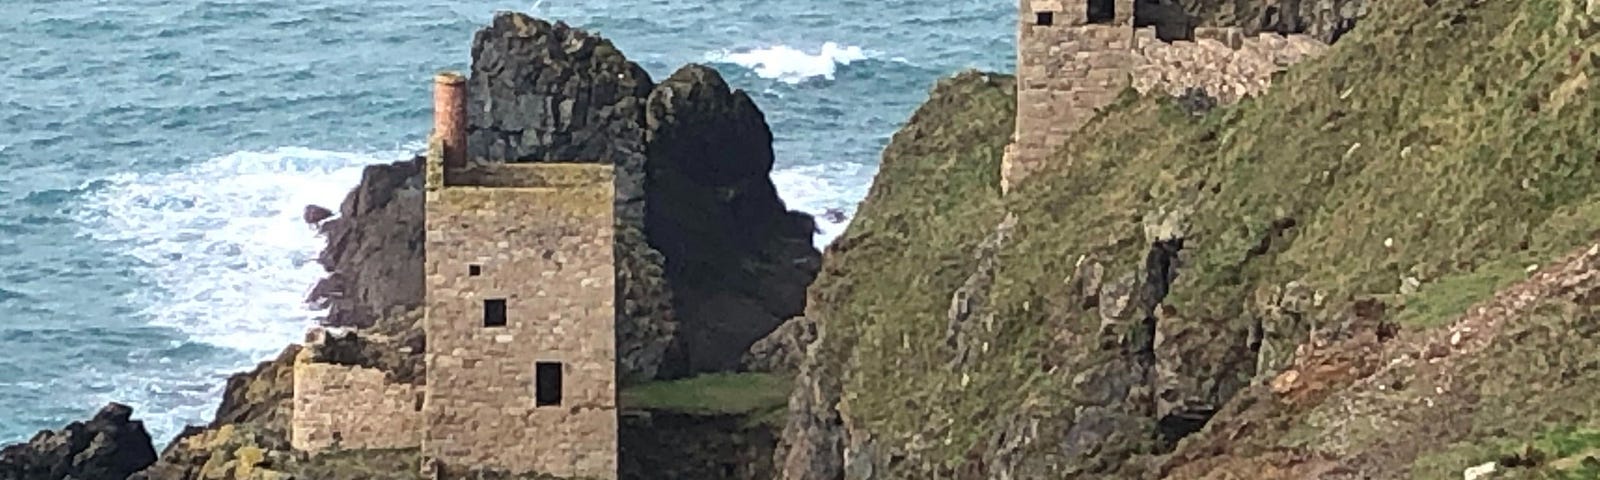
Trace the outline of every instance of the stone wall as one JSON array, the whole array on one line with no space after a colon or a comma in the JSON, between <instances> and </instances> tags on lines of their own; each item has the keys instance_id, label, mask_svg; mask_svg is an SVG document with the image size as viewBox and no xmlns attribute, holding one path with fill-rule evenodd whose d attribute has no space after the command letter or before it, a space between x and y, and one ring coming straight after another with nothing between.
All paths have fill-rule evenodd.
<instances>
[{"instance_id":1,"label":"stone wall","mask_svg":"<svg viewBox=\"0 0 1600 480\"><path fill-rule=\"evenodd\" d=\"M1131 0L1115 0L1115 15L1100 23L1088 23L1086 0L1023 0L1019 24L1017 72L1018 82L1018 104L1015 136L1002 161L1001 186L1006 192L1031 173L1038 171L1056 149L1095 115L1097 109L1110 105L1125 88L1131 86L1143 93L1160 92L1179 96L1190 88L1199 88L1226 104L1267 89L1274 73L1323 51L1327 46L1309 36L1264 34L1249 38L1238 28L1195 28L1193 41L1159 41L1155 28L1133 29Z\"/></svg>"},{"instance_id":2,"label":"stone wall","mask_svg":"<svg viewBox=\"0 0 1600 480\"><path fill-rule=\"evenodd\" d=\"M1050 153L1091 118L1096 109L1110 104L1129 83L1128 74L1135 65L1132 0L1115 0L1114 17L1107 23L1089 24L1087 14L1089 1L1081 0L1022 0L1017 44L1018 105L1015 137L1002 162L1002 190L1008 190L1024 177L1040 168Z\"/></svg>"},{"instance_id":3,"label":"stone wall","mask_svg":"<svg viewBox=\"0 0 1600 480\"><path fill-rule=\"evenodd\" d=\"M373 368L313 362L312 348L304 348L297 354L293 368L294 406L292 411L290 443L295 450L314 453L340 449L385 449L418 447L421 436L423 389L418 386L388 381L383 371Z\"/></svg>"},{"instance_id":4,"label":"stone wall","mask_svg":"<svg viewBox=\"0 0 1600 480\"><path fill-rule=\"evenodd\" d=\"M1238 102L1245 96L1259 94L1270 86L1273 74L1301 61L1321 53L1327 46L1311 37L1304 35L1282 35L1267 33L1252 37L1245 36L1242 29L1235 28L1195 29L1195 41L1164 42L1157 39L1153 29L1140 29L1135 32L1138 62L1131 84L1142 93L1159 92L1175 96L1183 94L1188 88L1200 88L1223 104Z\"/></svg>"},{"instance_id":5,"label":"stone wall","mask_svg":"<svg viewBox=\"0 0 1600 480\"><path fill-rule=\"evenodd\" d=\"M561 175L565 178L599 178L601 182L555 187L488 187L440 185L431 160L426 206L427 228L425 269L428 397L424 409L423 461L449 472L482 469L540 473L566 477L617 478L617 424L615 388L613 185L608 164L586 164L594 175ZM537 406L535 366L539 362L561 362L563 395L558 406ZM505 326L485 326L483 300L505 299ZM543 166L529 165L518 168L579 168L574 165Z\"/></svg>"}]
</instances>

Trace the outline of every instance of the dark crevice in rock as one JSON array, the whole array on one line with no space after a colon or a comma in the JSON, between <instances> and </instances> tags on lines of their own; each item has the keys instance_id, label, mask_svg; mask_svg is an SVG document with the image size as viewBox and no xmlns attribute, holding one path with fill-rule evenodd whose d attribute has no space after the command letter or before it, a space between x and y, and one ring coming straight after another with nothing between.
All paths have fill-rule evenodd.
<instances>
[{"instance_id":1,"label":"dark crevice in rock","mask_svg":"<svg viewBox=\"0 0 1600 480\"><path fill-rule=\"evenodd\" d=\"M1128 344L1143 357L1153 363L1155 333L1159 310L1178 274L1179 254L1183 247L1183 238L1175 238L1153 242L1144 262L1145 277L1140 306L1144 316L1142 325L1136 333L1135 341Z\"/></svg>"},{"instance_id":2,"label":"dark crevice in rock","mask_svg":"<svg viewBox=\"0 0 1600 480\"><path fill-rule=\"evenodd\" d=\"M1192 408L1177 411L1161 417L1157 423L1157 431L1161 446L1161 451L1170 451L1176 447L1177 442L1186 437L1201 430L1216 413L1216 408Z\"/></svg>"}]
</instances>

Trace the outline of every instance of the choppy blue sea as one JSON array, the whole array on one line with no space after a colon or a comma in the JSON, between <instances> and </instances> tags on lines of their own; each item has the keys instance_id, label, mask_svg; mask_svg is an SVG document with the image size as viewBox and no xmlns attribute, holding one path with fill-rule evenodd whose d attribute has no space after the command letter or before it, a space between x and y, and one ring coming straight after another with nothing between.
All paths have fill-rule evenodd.
<instances>
[{"instance_id":1,"label":"choppy blue sea","mask_svg":"<svg viewBox=\"0 0 1600 480\"><path fill-rule=\"evenodd\" d=\"M751 91L774 129L779 163L773 176L790 207L815 212L837 207L849 212L867 191L881 149L938 78L964 68L1011 71L1013 0L543 0L535 3L470 0L0 0L0 246L0 445L85 417L110 400L132 404L161 444L187 424L209 420L226 375L273 356L319 316L300 302L321 271L314 261L321 243L298 219L306 203L336 206L367 164L403 159L418 149L429 127L431 73L468 66L471 35L498 10L518 10L584 27L608 37L659 80L688 61L713 64L737 87ZM827 225L818 242L827 242L843 225Z\"/></svg>"}]
</instances>

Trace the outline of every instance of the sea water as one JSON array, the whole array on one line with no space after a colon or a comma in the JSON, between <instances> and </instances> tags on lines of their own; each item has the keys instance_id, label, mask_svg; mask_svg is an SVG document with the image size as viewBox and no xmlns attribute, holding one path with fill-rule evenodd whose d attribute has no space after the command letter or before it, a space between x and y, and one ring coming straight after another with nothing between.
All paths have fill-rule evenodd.
<instances>
[{"instance_id":1,"label":"sea water","mask_svg":"<svg viewBox=\"0 0 1600 480\"><path fill-rule=\"evenodd\" d=\"M299 220L306 203L336 207L367 164L405 159L418 150L430 124L430 78L438 69L467 69L472 35L498 10L518 10L591 30L611 39L659 80L684 63L709 63L756 99L774 130L777 164L773 177L790 208L816 213L835 208L850 213L869 187L881 149L938 78L962 69L1012 70L1014 0L790 0L545 0L531 3L466 0L7 0L0 7L0 290L0 444L23 440L35 432L84 418L109 401L131 404L161 444L187 424L206 422L216 407L226 376L273 356L319 318L301 302L322 271L314 261L323 242ZM844 227L821 221L820 246Z\"/></svg>"}]
</instances>

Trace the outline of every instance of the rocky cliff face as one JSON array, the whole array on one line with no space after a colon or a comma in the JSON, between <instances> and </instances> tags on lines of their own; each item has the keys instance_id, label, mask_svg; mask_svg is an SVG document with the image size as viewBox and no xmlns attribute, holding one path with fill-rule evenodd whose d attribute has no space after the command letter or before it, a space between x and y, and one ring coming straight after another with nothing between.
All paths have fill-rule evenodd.
<instances>
[{"instance_id":1,"label":"rocky cliff face","mask_svg":"<svg viewBox=\"0 0 1600 480\"><path fill-rule=\"evenodd\" d=\"M970 74L942 84L887 149L878 181L847 232L830 248L804 318L817 324L817 338L806 350L777 464L788 479L1023 478L1460 478L1466 470L1515 469L1514 475L1584 478L1593 474L1600 409L1579 398L1595 365L1580 352L1595 319L1584 254L1600 229L1594 137L1587 133L1600 114L1600 98L1590 84L1600 66L1599 21L1567 2L1547 0L1507 3L1442 0L1372 3L1369 14L1324 57L1294 68L1266 94L1239 105L1201 112L1171 99L1126 95L1064 144L1041 179L999 199L985 186L1007 136L1011 89L985 86L999 77ZM1507 72L1527 82L1498 82ZM1484 137L1506 143L1484 150Z\"/></svg>"},{"instance_id":2,"label":"rocky cliff face","mask_svg":"<svg viewBox=\"0 0 1600 480\"><path fill-rule=\"evenodd\" d=\"M507 12L475 36L470 111L474 161L491 158L515 161L589 161L614 163L618 170L618 369L629 384L663 376L664 358L675 358L671 374L734 368L747 347L803 307L803 291L813 275L815 258L810 216L786 211L768 176L772 165L771 136L761 114L743 93L732 91L712 69L689 66L659 87L604 40L569 27ZM330 307L329 324L369 328L421 351L416 312L422 300L422 203L420 159L369 167L334 217L320 224L329 242L320 260L330 273L314 290L311 300ZM213 423L184 432L139 479L146 480L329 478L412 479L418 475L414 451L368 452L306 458L288 451L286 420L291 407L293 346L280 357L231 378ZM737 452L740 459L731 478L764 478L756 466L770 458L771 429L747 427L732 415L704 425L669 416L649 425L630 424L630 451L654 453L630 465L655 467L693 449L700 461L684 471L725 472L720 452ZM381 365L398 375L415 370L416 359L350 349L348 363ZM770 287L726 289L727 276ZM688 295L674 294L680 283Z\"/></svg>"},{"instance_id":3,"label":"rocky cliff face","mask_svg":"<svg viewBox=\"0 0 1600 480\"><path fill-rule=\"evenodd\" d=\"M810 215L787 211L769 176L773 164L772 135L760 111L745 92L731 90L715 69L692 64L679 70L652 91L646 112L646 141L649 150L647 234L666 257L666 275L674 290L681 331L671 349L663 373L670 376L734 370L749 347L786 320L803 312L806 288L815 276L820 254L810 243L816 226Z\"/></svg>"},{"instance_id":4,"label":"rocky cliff face","mask_svg":"<svg viewBox=\"0 0 1600 480\"><path fill-rule=\"evenodd\" d=\"M815 227L809 215L786 210L768 176L772 167L771 134L760 111L743 92L732 91L715 71L702 66L685 67L659 86L604 39L567 26L504 12L475 36L469 94L470 152L473 161L553 162L607 162L617 166L618 331L619 369L627 382L735 369L748 347L804 308L804 290L814 276L819 254L809 241ZM330 305L329 324L371 326L417 307L421 300L421 196L417 162L371 167L340 209L341 216L324 223L329 242L322 261L331 273L313 292L313 300Z\"/></svg>"},{"instance_id":5,"label":"rocky cliff face","mask_svg":"<svg viewBox=\"0 0 1600 480\"><path fill-rule=\"evenodd\" d=\"M326 245L318 260L330 274L313 288L310 301L328 308L327 324L333 326L373 327L382 318L419 307L422 300L423 213L421 175L421 158L408 161L370 166L364 169L361 181L346 197L339 209L339 216L322 223L320 228L326 239Z\"/></svg>"},{"instance_id":6,"label":"rocky cliff face","mask_svg":"<svg viewBox=\"0 0 1600 480\"><path fill-rule=\"evenodd\" d=\"M0 450L0 480L84 480L121 479L152 464L156 459L156 453L151 445L151 439L140 421L132 420L132 409L124 405L110 404L103 408L88 422L73 422L61 430L40 432L26 443L8 446Z\"/></svg>"}]
</instances>

